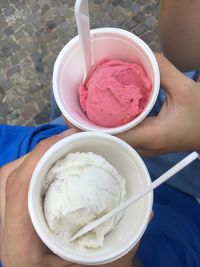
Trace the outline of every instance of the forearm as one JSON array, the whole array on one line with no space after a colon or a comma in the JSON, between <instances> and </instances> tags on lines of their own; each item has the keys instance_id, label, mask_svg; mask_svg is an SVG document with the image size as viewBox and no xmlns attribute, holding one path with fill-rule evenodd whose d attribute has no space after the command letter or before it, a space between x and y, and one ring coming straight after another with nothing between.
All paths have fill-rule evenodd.
<instances>
[{"instance_id":1,"label":"forearm","mask_svg":"<svg viewBox=\"0 0 200 267\"><path fill-rule=\"evenodd\" d=\"M161 47L163 52L168 59L176 66L182 71L186 71L196 69L200 67L200 54L199 50L200 44L200 0L161 0L160 6L159 25L159 34Z\"/></svg>"}]
</instances>

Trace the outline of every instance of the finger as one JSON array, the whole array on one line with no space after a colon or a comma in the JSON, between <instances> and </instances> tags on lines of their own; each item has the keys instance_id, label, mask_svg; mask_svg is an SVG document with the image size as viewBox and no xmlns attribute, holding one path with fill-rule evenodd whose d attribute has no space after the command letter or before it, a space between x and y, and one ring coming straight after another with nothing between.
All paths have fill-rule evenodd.
<instances>
[{"instance_id":1,"label":"finger","mask_svg":"<svg viewBox=\"0 0 200 267\"><path fill-rule=\"evenodd\" d=\"M158 140L155 136L162 136L163 127L162 127L161 123L157 118L152 116L153 117L148 117L142 122L137 126L125 132L119 134L116 136L120 138L123 140L128 143L134 148L141 151L144 150L146 151L154 149L158 144Z\"/></svg>"},{"instance_id":2,"label":"finger","mask_svg":"<svg viewBox=\"0 0 200 267\"><path fill-rule=\"evenodd\" d=\"M0 173L1 177L5 177L6 175L6 177L14 170L22 164L29 154L29 153L16 160L12 161L12 162L5 165L0 169Z\"/></svg>"},{"instance_id":3,"label":"finger","mask_svg":"<svg viewBox=\"0 0 200 267\"><path fill-rule=\"evenodd\" d=\"M2 200L2 195L5 190L5 186L7 178L16 168L18 168L27 157L28 154L24 156L19 159L7 164L0 168L0 197ZM2 205L2 202L1 203Z\"/></svg>"},{"instance_id":4,"label":"finger","mask_svg":"<svg viewBox=\"0 0 200 267\"><path fill-rule=\"evenodd\" d=\"M63 138L72 134L76 132L73 128L59 135L54 136L40 142L35 149L31 152L20 166L15 170L11 173L7 180L6 189L5 217L5 228L6 238L14 244L18 244L18 240L20 240L22 246L28 250L30 243L36 246L38 246L41 242L36 235L31 223L28 212L28 202L27 198L29 185L32 174L39 160L46 151L54 144Z\"/></svg>"},{"instance_id":5,"label":"finger","mask_svg":"<svg viewBox=\"0 0 200 267\"><path fill-rule=\"evenodd\" d=\"M4 228L3 222L4 222L5 204L5 191L7 179L10 174L23 163L26 158L27 158L28 154L26 154L26 155L17 160L14 161L3 166L0 170L0 241L2 237L3 226Z\"/></svg>"},{"instance_id":6,"label":"finger","mask_svg":"<svg viewBox=\"0 0 200 267\"><path fill-rule=\"evenodd\" d=\"M184 90L184 89L188 90L188 83L190 83L192 81L182 73L162 54L158 53L154 53L159 66L161 83L161 87L165 90L166 90L169 95L170 93L170 96L176 96L176 92L178 91L179 92ZM181 86L178 85L181 84Z\"/></svg>"}]
</instances>

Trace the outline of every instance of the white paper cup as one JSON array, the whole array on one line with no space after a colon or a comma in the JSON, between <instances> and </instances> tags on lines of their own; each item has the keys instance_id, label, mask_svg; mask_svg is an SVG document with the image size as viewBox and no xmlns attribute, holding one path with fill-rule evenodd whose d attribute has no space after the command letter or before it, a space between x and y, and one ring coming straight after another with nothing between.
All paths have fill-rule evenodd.
<instances>
[{"instance_id":1,"label":"white paper cup","mask_svg":"<svg viewBox=\"0 0 200 267\"><path fill-rule=\"evenodd\" d=\"M157 62L150 48L139 38L135 35L125 30L114 28L100 28L98 29L91 30L91 45L93 64L94 64L105 58L114 59L118 59L130 62L141 64L144 68L148 77L152 82L152 92L148 103L142 112L138 116L128 123L118 127L102 127L95 124L90 121L82 110L79 102L78 89L83 80L84 72L84 67L82 54L79 43L79 37L77 36L67 43L58 56L55 63L53 73L53 90L56 102L64 116L73 124L82 130L103 132L111 134L115 134L123 132L135 126L145 118L153 107L158 95L160 83L160 77Z\"/></svg>"},{"instance_id":2,"label":"white paper cup","mask_svg":"<svg viewBox=\"0 0 200 267\"><path fill-rule=\"evenodd\" d=\"M65 244L49 229L45 219L43 210L42 187L43 181L48 171L56 161L63 157L67 154L73 152L93 152L102 156L111 163L126 180L127 199L143 189L151 183L150 177L147 169L143 161L135 150L119 138L104 133L86 132L75 134L60 141L50 148L44 155L39 162L33 174L28 195L28 206L31 219L36 231L43 242L56 254L66 260L80 264L95 265L104 264L115 260L121 257L130 251L140 239L144 232L147 226L152 208L153 193L151 192L126 210L119 222L112 231L107 234L104 241L104 245L102 248L81 250L75 247L73 243Z\"/></svg>"}]
</instances>

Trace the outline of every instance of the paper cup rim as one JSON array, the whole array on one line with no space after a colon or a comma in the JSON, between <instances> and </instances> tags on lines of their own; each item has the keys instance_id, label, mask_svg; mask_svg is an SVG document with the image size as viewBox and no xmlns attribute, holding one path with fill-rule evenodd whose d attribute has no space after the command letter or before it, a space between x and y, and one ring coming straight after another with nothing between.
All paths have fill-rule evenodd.
<instances>
[{"instance_id":1,"label":"paper cup rim","mask_svg":"<svg viewBox=\"0 0 200 267\"><path fill-rule=\"evenodd\" d=\"M132 39L137 45L141 47L150 60L152 66L154 81L154 86L150 100L142 112L135 118L129 122L123 125L115 127L108 127L98 126L98 130L95 126L89 125L84 125L75 118L70 115L66 110L59 96L57 88L57 79L59 64L63 56L69 48L70 49L79 39L78 35L71 39L62 49L58 55L54 65L53 72L53 91L56 102L64 116L74 125L80 129L87 131L97 131L112 134L118 134L128 130L134 127L140 123L149 113L154 105L158 96L160 85L160 75L159 71L158 64L153 53L147 44L141 39L133 33L119 28L104 27L106 28L99 28L90 30L91 34L96 33L117 33L123 36L127 37L131 40Z\"/></svg>"},{"instance_id":2,"label":"paper cup rim","mask_svg":"<svg viewBox=\"0 0 200 267\"><path fill-rule=\"evenodd\" d=\"M35 185L37 184L38 175L43 167L44 163L51 157L53 153L69 143L93 137L110 141L114 142L123 147L127 151L133 155L133 156L142 168L145 174L145 179L148 184L152 183L151 182L150 176L147 168L141 157L139 155L133 148L124 141L114 136L105 133L95 132L83 132L74 134L59 141L50 148L42 157L39 161L33 173L29 188L28 195L28 209L31 220L36 231L41 239L49 249L62 258L69 261L75 262L79 264L97 265L102 264L108 263L117 259L121 257L130 251L137 243L140 239L147 227L149 219L150 214L152 209L153 199L153 192L149 192L149 198L147 203L146 212L142 223L140 226L136 236L135 237L134 242L131 240L124 246L120 248L111 254L111 256L107 256L107 258L100 256L96 259L85 258L80 256L72 255L61 250L57 248L51 238L44 233L43 228L38 222L37 216L34 209L33 200L34 196L33 194Z\"/></svg>"}]
</instances>

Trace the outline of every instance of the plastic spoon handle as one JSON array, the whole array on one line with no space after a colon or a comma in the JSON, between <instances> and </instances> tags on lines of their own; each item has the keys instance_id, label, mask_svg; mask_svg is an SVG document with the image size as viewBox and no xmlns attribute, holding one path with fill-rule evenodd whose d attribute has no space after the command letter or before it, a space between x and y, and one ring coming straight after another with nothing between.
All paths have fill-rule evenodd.
<instances>
[{"instance_id":1,"label":"plastic spoon handle","mask_svg":"<svg viewBox=\"0 0 200 267\"><path fill-rule=\"evenodd\" d=\"M75 13L76 21L79 37L80 44L82 51L84 59L84 70L85 74L84 76L85 78L90 69L91 65L91 54L90 35L90 28L89 15L88 0L76 0L75 7Z\"/></svg>"},{"instance_id":2,"label":"plastic spoon handle","mask_svg":"<svg viewBox=\"0 0 200 267\"><path fill-rule=\"evenodd\" d=\"M93 221L84 227L73 236L69 241L73 241L84 234L92 230L112 217L116 215L121 212L140 199L148 193L153 190L166 181L174 175L193 161L199 157L198 153L197 152L193 152L187 156L162 175L158 178L152 183L146 187L143 191L138 193L116 208L102 217L98 219Z\"/></svg>"}]
</instances>

